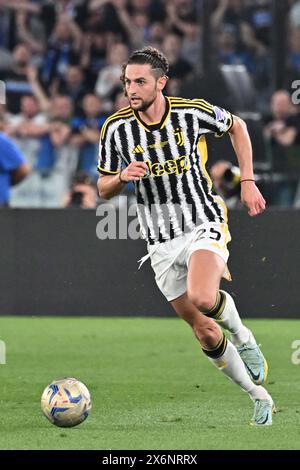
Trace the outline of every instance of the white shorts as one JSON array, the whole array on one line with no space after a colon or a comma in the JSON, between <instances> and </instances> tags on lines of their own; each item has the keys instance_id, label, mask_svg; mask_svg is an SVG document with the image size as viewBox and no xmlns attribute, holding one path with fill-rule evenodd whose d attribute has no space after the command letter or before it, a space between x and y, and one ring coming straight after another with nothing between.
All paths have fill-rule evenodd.
<instances>
[{"instance_id":1,"label":"white shorts","mask_svg":"<svg viewBox=\"0 0 300 470\"><path fill-rule=\"evenodd\" d=\"M141 259L142 263L150 256L151 261L151 265L154 271L156 283L161 291L168 301L172 301L186 292L187 288L187 276L189 261L191 256L194 251L202 249L208 250L217 254L224 260L225 266L223 277L231 281L231 277L227 267L229 252L227 248L227 244L231 239L227 224L213 223L208 223L195 228L192 232L165 242L152 245L148 245L148 255Z\"/></svg>"}]
</instances>

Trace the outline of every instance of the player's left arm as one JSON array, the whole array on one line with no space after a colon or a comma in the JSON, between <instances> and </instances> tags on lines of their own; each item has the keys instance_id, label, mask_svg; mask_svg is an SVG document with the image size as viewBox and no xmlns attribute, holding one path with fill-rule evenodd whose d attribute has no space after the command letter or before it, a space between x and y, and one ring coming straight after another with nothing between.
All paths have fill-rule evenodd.
<instances>
[{"instance_id":1,"label":"player's left arm","mask_svg":"<svg viewBox=\"0 0 300 470\"><path fill-rule=\"evenodd\" d=\"M238 159L241 176L241 181L246 180L253 180L253 181L245 181L241 183L241 201L247 206L249 215L251 216L255 216L263 212L266 206L266 202L254 181L252 150L251 142L246 123L240 118L236 116L233 116L233 124L229 132L232 144Z\"/></svg>"}]
</instances>

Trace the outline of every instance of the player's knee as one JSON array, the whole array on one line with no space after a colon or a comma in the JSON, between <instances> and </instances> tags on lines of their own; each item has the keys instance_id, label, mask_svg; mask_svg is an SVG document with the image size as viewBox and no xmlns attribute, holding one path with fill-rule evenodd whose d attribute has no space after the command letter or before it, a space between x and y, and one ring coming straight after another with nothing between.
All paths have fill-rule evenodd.
<instances>
[{"instance_id":1,"label":"player's knee","mask_svg":"<svg viewBox=\"0 0 300 470\"><path fill-rule=\"evenodd\" d=\"M199 310L203 312L207 312L211 309L212 309L215 304L216 300L216 296L215 293L205 292L201 292L190 291L188 294L189 299L198 309Z\"/></svg>"},{"instance_id":2,"label":"player's knee","mask_svg":"<svg viewBox=\"0 0 300 470\"><path fill-rule=\"evenodd\" d=\"M218 343L220 334L218 328L211 327L199 328L195 326L195 328L193 325L193 330L195 335L199 341L202 347L206 349L213 349L216 345Z\"/></svg>"}]
</instances>

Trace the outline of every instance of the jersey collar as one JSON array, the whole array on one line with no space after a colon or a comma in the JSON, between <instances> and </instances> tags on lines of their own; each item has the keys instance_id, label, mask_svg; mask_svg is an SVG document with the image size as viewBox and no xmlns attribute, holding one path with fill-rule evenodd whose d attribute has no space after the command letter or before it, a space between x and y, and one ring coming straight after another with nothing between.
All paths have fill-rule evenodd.
<instances>
[{"instance_id":1,"label":"jersey collar","mask_svg":"<svg viewBox=\"0 0 300 470\"><path fill-rule=\"evenodd\" d=\"M165 96L166 106L165 112L161 120L161 121L155 123L149 124L145 123L141 118L138 112L139 111L133 111L134 115L137 120L147 132L151 132L156 130L163 129L169 117L171 110L171 102L169 98L170 97Z\"/></svg>"}]
</instances>

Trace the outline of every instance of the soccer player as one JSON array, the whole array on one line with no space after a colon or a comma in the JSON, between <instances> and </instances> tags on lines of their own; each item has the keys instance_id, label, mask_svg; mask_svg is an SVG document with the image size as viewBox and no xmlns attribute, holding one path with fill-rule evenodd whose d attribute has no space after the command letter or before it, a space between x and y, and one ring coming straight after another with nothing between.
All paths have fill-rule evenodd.
<instances>
[{"instance_id":1,"label":"soccer player","mask_svg":"<svg viewBox=\"0 0 300 470\"><path fill-rule=\"evenodd\" d=\"M255 184L252 165L252 149L246 126L242 120L223 109L212 105L202 99L188 99L164 96L163 91L167 82L168 62L165 56L156 49L149 47L134 52L123 67L122 82L130 105L108 117L101 130L98 169L99 173L98 188L101 197L109 199L120 193L128 182L134 181L137 199L137 208L142 237L147 240L148 254L141 261L150 257L157 285L179 316L190 325L204 352L212 363L250 396L254 403L254 413L250 424L257 425L272 425L272 413L275 409L272 398L261 384L267 379L267 363L251 331L243 325L233 299L228 293L219 289L221 277L230 278L227 266L228 255L227 244L231 238L228 230L226 206L221 198L214 193L210 179L205 167L207 156L205 134L212 132L218 137L228 132L237 156L241 173L241 199L248 209L250 216L255 216L265 210L265 200ZM227 340L220 326L231 333L231 341Z\"/></svg>"}]
</instances>

